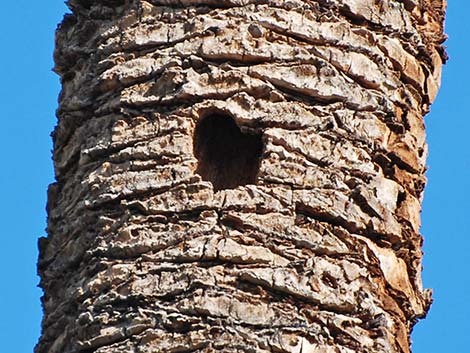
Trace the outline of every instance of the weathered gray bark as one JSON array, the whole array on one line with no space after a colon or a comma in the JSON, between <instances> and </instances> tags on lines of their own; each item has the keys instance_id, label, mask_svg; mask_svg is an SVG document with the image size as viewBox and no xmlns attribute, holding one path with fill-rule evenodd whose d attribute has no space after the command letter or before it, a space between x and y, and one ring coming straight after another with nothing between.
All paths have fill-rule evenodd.
<instances>
[{"instance_id":1,"label":"weathered gray bark","mask_svg":"<svg viewBox=\"0 0 470 353\"><path fill-rule=\"evenodd\" d=\"M423 117L436 94L444 55L442 48L443 0L320 0L316 1L250 0L69 0L73 15L67 15L57 32L56 69L63 84L54 139L54 159L57 182L49 188L48 237L40 240L39 272L44 293L43 333L35 353L117 352L409 352L411 329L418 318L424 317L431 301L429 291L423 291L420 279L421 262L420 203L423 191L426 151Z\"/></svg>"}]
</instances>

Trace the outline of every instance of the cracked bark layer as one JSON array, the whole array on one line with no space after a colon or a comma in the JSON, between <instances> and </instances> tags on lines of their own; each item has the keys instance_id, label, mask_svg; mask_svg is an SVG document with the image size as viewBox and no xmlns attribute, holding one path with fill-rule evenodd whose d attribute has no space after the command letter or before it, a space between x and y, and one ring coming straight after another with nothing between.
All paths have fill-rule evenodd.
<instances>
[{"instance_id":1,"label":"cracked bark layer","mask_svg":"<svg viewBox=\"0 0 470 353\"><path fill-rule=\"evenodd\" d=\"M55 61L62 83L57 126L53 134L56 182L50 186L48 194L48 237L40 239L39 271L44 295L43 331L35 353L116 352L409 352L411 327L427 313L432 297L421 285L420 206L425 179L426 146L423 117L436 95L445 54L442 48L444 5L441 0L321 0L317 1L243 0L104 0L98 1L68 0L72 13L66 16L57 31ZM213 128L200 127L214 116ZM233 132L216 135L222 127ZM224 116L229 125L217 125Z\"/></svg>"}]
</instances>

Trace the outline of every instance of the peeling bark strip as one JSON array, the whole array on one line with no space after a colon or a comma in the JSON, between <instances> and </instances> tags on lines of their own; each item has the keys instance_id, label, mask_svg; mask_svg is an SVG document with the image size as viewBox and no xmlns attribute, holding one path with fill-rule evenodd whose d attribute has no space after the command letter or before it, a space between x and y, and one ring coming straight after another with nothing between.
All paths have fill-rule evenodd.
<instances>
[{"instance_id":1,"label":"peeling bark strip","mask_svg":"<svg viewBox=\"0 0 470 353\"><path fill-rule=\"evenodd\" d=\"M420 206L424 181L426 150L423 118L436 95L445 54L442 49L444 0L147 0L68 0L72 15L66 15L57 32L55 71L61 76L63 86L58 113L59 121L53 135L56 182L49 187L48 237L40 240L39 272L44 293L43 333L35 353L188 352L410 352L410 332L417 319L424 317L431 301L430 291L423 291L420 278L421 265Z\"/></svg>"}]
</instances>

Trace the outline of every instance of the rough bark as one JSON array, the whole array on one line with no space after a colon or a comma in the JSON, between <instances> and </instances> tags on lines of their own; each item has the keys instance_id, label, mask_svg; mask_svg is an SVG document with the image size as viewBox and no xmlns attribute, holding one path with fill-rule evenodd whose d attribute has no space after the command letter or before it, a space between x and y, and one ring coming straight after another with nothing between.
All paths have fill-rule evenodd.
<instances>
[{"instance_id":1,"label":"rough bark","mask_svg":"<svg viewBox=\"0 0 470 353\"><path fill-rule=\"evenodd\" d=\"M443 0L261 0L69 0L70 13L57 30L55 69L62 81L57 127L53 133L56 182L50 186L48 202L48 237L40 240L39 270L44 296L43 332L35 353L109 352L410 352L410 332L417 319L424 317L431 302L430 291L424 291L420 280L421 264L420 205L425 178L426 147L423 117L436 95L443 61Z\"/></svg>"}]
</instances>

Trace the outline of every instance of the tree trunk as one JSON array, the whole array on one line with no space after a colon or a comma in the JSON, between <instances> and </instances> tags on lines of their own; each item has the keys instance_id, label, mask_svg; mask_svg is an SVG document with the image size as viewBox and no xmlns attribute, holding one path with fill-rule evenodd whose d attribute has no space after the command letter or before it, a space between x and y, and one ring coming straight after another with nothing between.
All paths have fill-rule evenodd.
<instances>
[{"instance_id":1,"label":"tree trunk","mask_svg":"<svg viewBox=\"0 0 470 353\"><path fill-rule=\"evenodd\" d=\"M445 56L442 48L444 0L94 0L68 0L72 15L66 15L56 34L55 70L63 79L57 126L53 134L56 182L50 186L48 201L48 237L40 240L39 270L44 296L43 332L35 353L109 352L409 352L411 327L426 313L431 302L430 291L423 291L420 278L421 264L420 205L424 183L426 150L423 117L435 97Z\"/></svg>"}]
</instances>

